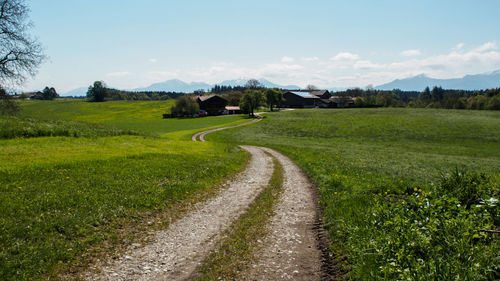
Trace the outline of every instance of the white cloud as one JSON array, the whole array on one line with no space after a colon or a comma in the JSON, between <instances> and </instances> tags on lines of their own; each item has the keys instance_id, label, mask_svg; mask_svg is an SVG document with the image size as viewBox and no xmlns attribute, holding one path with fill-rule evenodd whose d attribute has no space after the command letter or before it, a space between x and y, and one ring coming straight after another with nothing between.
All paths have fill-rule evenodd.
<instances>
[{"instance_id":1,"label":"white cloud","mask_svg":"<svg viewBox=\"0 0 500 281\"><path fill-rule=\"evenodd\" d=\"M110 73L107 73L106 76L109 77L122 77L131 75L131 73L129 72L114 72Z\"/></svg>"},{"instance_id":2,"label":"white cloud","mask_svg":"<svg viewBox=\"0 0 500 281\"><path fill-rule=\"evenodd\" d=\"M485 52L494 50L498 49L496 43L492 42L488 42L484 44L475 49L476 51L481 52Z\"/></svg>"},{"instance_id":3,"label":"white cloud","mask_svg":"<svg viewBox=\"0 0 500 281\"><path fill-rule=\"evenodd\" d=\"M456 45L453 49L453 50L457 50L457 51L462 49L463 48L465 44L464 43L460 43Z\"/></svg>"},{"instance_id":4,"label":"white cloud","mask_svg":"<svg viewBox=\"0 0 500 281\"><path fill-rule=\"evenodd\" d=\"M339 53L335 56L330 59L330 60L335 61L354 61L359 59L359 55L348 52L343 52Z\"/></svg>"},{"instance_id":5,"label":"white cloud","mask_svg":"<svg viewBox=\"0 0 500 281\"><path fill-rule=\"evenodd\" d=\"M400 54L401 56L410 57L417 56L421 55L421 52L419 50L413 49L409 49L411 50L406 50L401 52Z\"/></svg>"},{"instance_id":6,"label":"white cloud","mask_svg":"<svg viewBox=\"0 0 500 281\"><path fill-rule=\"evenodd\" d=\"M157 61L157 59L155 58L151 58L147 60L151 63L156 63Z\"/></svg>"},{"instance_id":7,"label":"white cloud","mask_svg":"<svg viewBox=\"0 0 500 281\"><path fill-rule=\"evenodd\" d=\"M289 63L294 61L294 59L295 58L284 56L281 58L281 62L285 63Z\"/></svg>"}]
</instances>

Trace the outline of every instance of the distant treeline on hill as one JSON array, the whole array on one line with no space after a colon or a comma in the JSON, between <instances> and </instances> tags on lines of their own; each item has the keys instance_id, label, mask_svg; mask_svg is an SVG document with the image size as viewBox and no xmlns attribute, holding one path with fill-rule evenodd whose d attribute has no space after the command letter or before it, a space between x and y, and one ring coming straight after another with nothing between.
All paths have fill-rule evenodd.
<instances>
[{"instance_id":1,"label":"distant treeline on hill","mask_svg":"<svg viewBox=\"0 0 500 281\"><path fill-rule=\"evenodd\" d=\"M173 92L155 91L148 91L134 92L115 89L111 89L107 88L106 91L106 99L113 100L162 100L175 99L182 95L186 93Z\"/></svg>"},{"instance_id":2,"label":"distant treeline on hill","mask_svg":"<svg viewBox=\"0 0 500 281\"><path fill-rule=\"evenodd\" d=\"M431 108L462 109L495 110L500 110L500 88L492 89L471 91L465 90L456 90L444 89L440 87L435 87L431 90L428 86L423 92L394 90L390 91L382 90L375 90L351 89L335 93L334 95L354 97L354 106L359 107L375 107L379 106L386 107L408 107Z\"/></svg>"}]
</instances>

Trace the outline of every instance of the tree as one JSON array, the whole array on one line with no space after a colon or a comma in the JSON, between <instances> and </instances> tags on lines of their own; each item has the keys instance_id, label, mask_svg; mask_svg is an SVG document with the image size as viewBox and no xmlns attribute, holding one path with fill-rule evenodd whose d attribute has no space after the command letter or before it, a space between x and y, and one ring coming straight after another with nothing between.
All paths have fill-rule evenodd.
<instances>
[{"instance_id":1,"label":"tree","mask_svg":"<svg viewBox=\"0 0 500 281\"><path fill-rule=\"evenodd\" d=\"M263 88L263 86L258 80L254 79L250 79L250 81L249 79L245 85L246 88L251 89L258 89Z\"/></svg>"},{"instance_id":2,"label":"tree","mask_svg":"<svg viewBox=\"0 0 500 281\"><path fill-rule=\"evenodd\" d=\"M281 91L277 89L266 89L265 92L266 101L270 108L270 111L273 111L273 106L278 105L281 101L283 96Z\"/></svg>"},{"instance_id":3,"label":"tree","mask_svg":"<svg viewBox=\"0 0 500 281\"><path fill-rule=\"evenodd\" d=\"M102 81L95 81L93 85L89 86L87 93L87 97L89 101L94 102L103 102L107 94L106 84Z\"/></svg>"},{"instance_id":4,"label":"tree","mask_svg":"<svg viewBox=\"0 0 500 281\"><path fill-rule=\"evenodd\" d=\"M259 90L249 89L245 91L245 95L243 97L240 102L240 108L244 113L248 113L250 116L254 116L254 110L260 106L261 106L264 101L264 97L261 91Z\"/></svg>"},{"instance_id":5,"label":"tree","mask_svg":"<svg viewBox=\"0 0 500 281\"><path fill-rule=\"evenodd\" d=\"M56 91L53 87L49 88L50 87L45 87L43 91L42 92L42 99L47 100L52 100L59 97L59 96Z\"/></svg>"},{"instance_id":6,"label":"tree","mask_svg":"<svg viewBox=\"0 0 500 281\"><path fill-rule=\"evenodd\" d=\"M185 95L178 98L175 105L171 107L171 113L176 116L178 117L191 116L191 117L195 114L199 112L199 104L195 101L188 97L188 96Z\"/></svg>"},{"instance_id":7,"label":"tree","mask_svg":"<svg viewBox=\"0 0 500 281\"><path fill-rule=\"evenodd\" d=\"M305 89L308 90L319 90L317 89L319 88L314 85L311 84L307 85Z\"/></svg>"},{"instance_id":8,"label":"tree","mask_svg":"<svg viewBox=\"0 0 500 281\"><path fill-rule=\"evenodd\" d=\"M0 85L0 115L13 115L20 111L20 107L17 102L13 101L11 96L7 94L7 93Z\"/></svg>"},{"instance_id":9,"label":"tree","mask_svg":"<svg viewBox=\"0 0 500 281\"><path fill-rule=\"evenodd\" d=\"M0 83L22 84L27 77L33 77L36 73L37 69L45 58L42 52L41 44L28 33L33 24L28 21L28 14L29 10L23 0L0 0Z\"/></svg>"}]
</instances>

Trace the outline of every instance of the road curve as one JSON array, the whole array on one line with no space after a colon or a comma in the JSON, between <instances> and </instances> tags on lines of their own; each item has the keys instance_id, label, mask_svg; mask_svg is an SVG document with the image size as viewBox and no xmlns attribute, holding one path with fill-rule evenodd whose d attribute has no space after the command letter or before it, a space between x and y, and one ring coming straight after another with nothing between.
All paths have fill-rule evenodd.
<instances>
[{"instance_id":1,"label":"road curve","mask_svg":"<svg viewBox=\"0 0 500 281\"><path fill-rule=\"evenodd\" d=\"M197 133L192 136L192 141L199 141L197 140L204 142L205 140L205 136L208 134L218 131L227 129L234 128L247 125L261 121L263 119L259 116L261 115L256 114L257 118L247 122L242 123L235 125L218 128L204 131L200 132Z\"/></svg>"}]
</instances>

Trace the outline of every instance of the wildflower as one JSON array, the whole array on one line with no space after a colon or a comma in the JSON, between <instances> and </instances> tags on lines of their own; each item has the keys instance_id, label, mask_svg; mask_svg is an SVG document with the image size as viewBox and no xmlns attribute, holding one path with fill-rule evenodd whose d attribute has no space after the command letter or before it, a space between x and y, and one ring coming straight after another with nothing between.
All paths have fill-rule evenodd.
<instances>
[{"instance_id":1,"label":"wildflower","mask_svg":"<svg viewBox=\"0 0 500 281\"><path fill-rule=\"evenodd\" d=\"M20 186L17 188L20 190L22 190L22 187Z\"/></svg>"},{"instance_id":2,"label":"wildflower","mask_svg":"<svg viewBox=\"0 0 500 281\"><path fill-rule=\"evenodd\" d=\"M422 202L419 202L418 205L421 206L422 206Z\"/></svg>"},{"instance_id":3,"label":"wildflower","mask_svg":"<svg viewBox=\"0 0 500 281\"><path fill-rule=\"evenodd\" d=\"M415 186L414 191L417 192L418 190L417 186L416 188Z\"/></svg>"},{"instance_id":4,"label":"wildflower","mask_svg":"<svg viewBox=\"0 0 500 281\"><path fill-rule=\"evenodd\" d=\"M388 195L388 192L385 192L385 195Z\"/></svg>"},{"instance_id":5,"label":"wildflower","mask_svg":"<svg viewBox=\"0 0 500 281\"><path fill-rule=\"evenodd\" d=\"M186 192L186 194L189 194L189 192Z\"/></svg>"},{"instance_id":6,"label":"wildflower","mask_svg":"<svg viewBox=\"0 0 500 281\"><path fill-rule=\"evenodd\" d=\"M337 195L338 193L339 192L334 192L334 195Z\"/></svg>"},{"instance_id":7,"label":"wildflower","mask_svg":"<svg viewBox=\"0 0 500 281\"><path fill-rule=\"evenodd\" d=\"M69 179L71 177L66 177L66 179Z\"/></svg>"}]
</instances>

